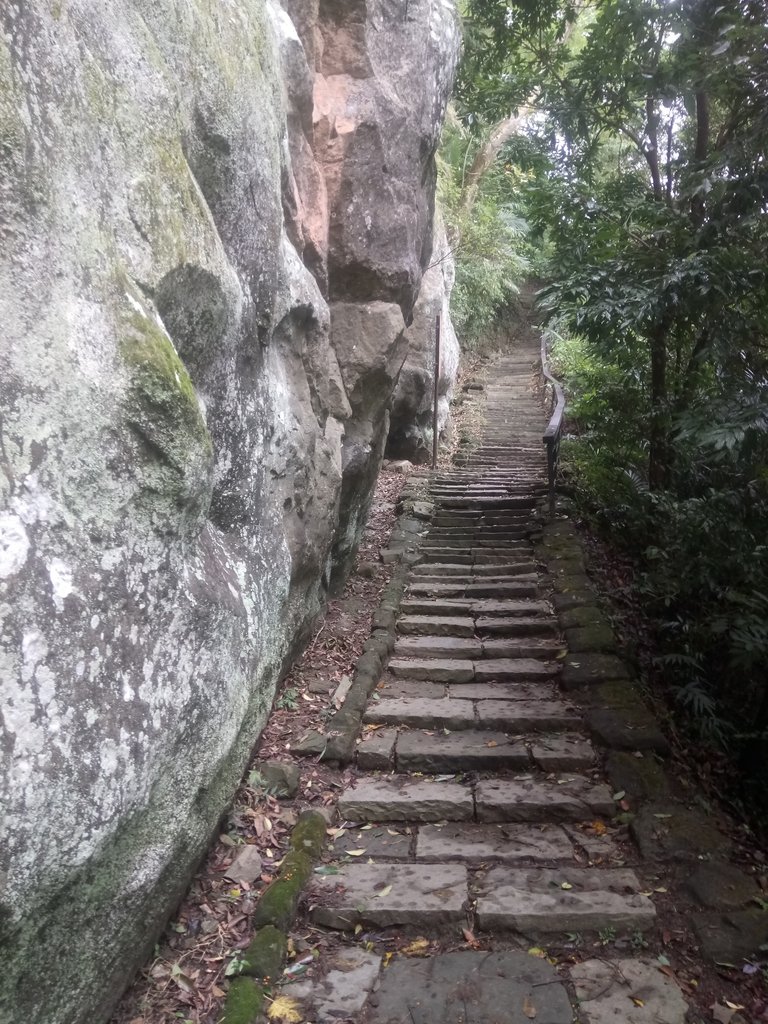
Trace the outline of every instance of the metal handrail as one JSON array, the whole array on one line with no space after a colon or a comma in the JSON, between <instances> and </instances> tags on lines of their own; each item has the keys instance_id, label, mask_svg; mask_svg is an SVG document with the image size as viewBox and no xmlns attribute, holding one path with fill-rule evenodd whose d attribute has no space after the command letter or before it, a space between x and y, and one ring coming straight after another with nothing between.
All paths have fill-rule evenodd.
<instances>
[{"instance_id":1,"label":"metal handrail","mask_svg":"<svg viewBox=\"0 0 768 1024\"><path fill-rule=\"evenodd\" d=\"M543 435L543 442L547 450L547 460L549 491L549 501L550 515L554 514L556 498L556 480L560 445L565 408L565 397L562 387L552 373L548 358L546 336L542 332L541 341L541 356L542 372L547 385L551 388L551 403L553 407L551 417Z\"/></svg>"}]
</instances>

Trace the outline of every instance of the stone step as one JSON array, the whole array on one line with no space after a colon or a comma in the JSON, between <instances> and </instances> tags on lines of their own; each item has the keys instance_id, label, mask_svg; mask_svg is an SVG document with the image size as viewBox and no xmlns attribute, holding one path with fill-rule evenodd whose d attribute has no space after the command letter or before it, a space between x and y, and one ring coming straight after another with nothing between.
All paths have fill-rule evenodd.
<instances>
[{"instance_id":1,"label":"stone step","mask_svg":"<svg viewBox=\"0 0 768 1024\"><path fill-rule=\"evenodd\" d=\"M482 824L458 822L444 822L439 824L430 824L419 827L416 846L416 859L420 861L442 861L461 860L483 862L494 860L513 864L530 863L546 863L554 861L574 861L576 847L564 828L556 825Z\"/></svg>"},{"instance_id":2,"label":"stone step","mask_svg":"<svg viewBox=\"0 0 768 1024\"><path fill-rule=\"evenodd\" d=\"M416 925L420 930L431 930L446 925L465 921L468 895L467 869L461 864L370 864L353 863L340 865L337 875L314 876L310 894L310 919L316 925L351 932L358 924L379 927Z\"/></svg>"},{"instance_id":3,"label":"stone step","mask_svg":"<svg viewBox=\"0 0 768 1024\"><path fill-rule=\"evenodd\" d=\"M512 659L489 659L485 661L473 661L469 659L407 658L396 657L390 660L388 668L396 677L447 683L496 682L530 682L552 680L558 676L560 668L558 664L526 658Z\"/></svg>"},{"instance_id":4,"label":"stone step","mask_svg":"<svg viewBox=\"0 0 768 1024\"><path fill-rule=\"evenodd\" d=\"M537 617L523 616L505 617L479 616L474 621L474 628L479 635L515 636L534 635L546 635L557 634L559 630L558 620L555 616L545 617Z\"/></svg>"},{"instance_id":5,"label":"stone step","mask_svg":"<svg viewBox=\"0 0 768 1024\"><path fill-rule=\"evenodd\" d=\"M556 639L537 637L527 639L516 637L481 641L474 638L451 635L421 635L401 637L395 644L394 653L397 658L468 658L472 660L489 659L497 661L504 659L535 658L551 659L565 649Z\"/></svg>"},{"instance_id":6,"label":"stone step","mask_svg":"<svg viewBox=\"0 0 768 1024\"><path fill-rule=\"evenodd\" d=\"M479 929L514 931L530 936L555 933L590 932L611 928L618 932L646 931L655 923L655 910L651 900L640 892L642 887L635 873L628 869L536 868L516 868L500 865L490 869L478 884L476 917Z\"/></svg>"},{"instance_id":7,"label":"stone step","mask_svg":"<svg viewBox=\"0 0 768 1024\"><path fill-rule=\"evenodd\" d=\"M474 810L472 790L469 785L449 781L441 782L411 779L406 776L386 776L360 779L351 787L343 792L338 803L338 810L341 818L357 822L437 822L445 820L462 821L472 821Z\"/></svg>"},{"instance_id":8,"label":"stone step","mask_svg":"<svg viewBox=\"0 0 768 1024\"><path fill-rule=\"evenodd\" d=\"M364 722L371 724L399 726L412 729L433 729L455 731L467 729L484 729L502 731L508 735L557 730L564 731L582 728L582 715L564 701L483 699L477 702L459 697L444 698L417 697L383 698L369 706L364 715ZM589 763L592 757L590 750Z\"/></svg>"},{"instance_id":9,"label":"stone step","mask_svg":"<svg viewBox=\"0 0 768 1024\"><path fill-rule=\"evenodd\" d=\"M509 778L485 779L478 781L475 787L476 815L480 822L570 822L587 821L601 817L612 817L616 812L616 806L609 788L581 774L561 774L547 775L532 773ZM463 820L459 815L453 815L454 820Z\"/></svg>"},{"instance_id":10,"label":"stone step","mask_svg":"<svg viewBox=\"0 0 768 1024\"><path fill-rule=\"evenodd\" d=\"M401 604L401 613L405 615L471 615L475 617L491 618L552 616L552 608L546 601L522 600L463 599L459 598L433 599L422 599L407 597Z\"/></svg>"},{"instance_id":11,"label":"stone step","mask_svg":"<svg viewBox=\"0 0 768 1024\"><path fill-rule=\"evenodd\" d=\"M410 635L470 637L475 636L475 619L471 616L445 615L441 617L437 615L404 615L396 622L399 634Z\"/></svg>"},{"instance_id":12,"label":"stone step","mask_svg":"<svg viewBox=\"0 0 768 1024\"><path fill-rule=\"evenodd\" d=\"M512 581L499 582L493 581L482 583L446 582L443 578L438 582L423 578L409 584L408 596L458 597L479 598L497 598L536 599L539 595L537 576L529 578L517 578Z\"/></svg>"},{"instance_id":13,"label":"stone step","mask_svg":"<svg viewBox=\"0 0 768 1024\"><path fill-rule=\"evenodd\" d=\"M446 734L420 730L402 732L397 739L396 762L398 772L420 772L450 773L472 771L497 771L503 769L524 769L536 766L546 771L581 770L592 766L595 759L594 750L584 737L556 733L530 737L510 736L501 731L467 730Z\"/></svg>"},{"instance_id":14,"label":"stone step","mask_svg":"<svg viewBox=\"0 0 768 1024\"><path fill-rule=\"evenodd\" d=\"M536 571L536 563L531 560L514 560L507 556L508 560L502 564L483 564L473 563L471 559L469 564L423 563L413 567L413 577L422 578L447 577L470 581L479 577L485 577L501 579L507 579L522 575L533 575Z\"/></svg>"}]
</instances>

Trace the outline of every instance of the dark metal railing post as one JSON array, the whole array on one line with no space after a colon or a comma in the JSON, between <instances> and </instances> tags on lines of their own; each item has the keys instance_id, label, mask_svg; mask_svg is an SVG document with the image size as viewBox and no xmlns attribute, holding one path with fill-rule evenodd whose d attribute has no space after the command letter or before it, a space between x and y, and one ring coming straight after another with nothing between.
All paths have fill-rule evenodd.
<instances>
[{"instance_id":1,"label":"dark metal railing post","mask_svg":"<svg viewBox=\"0 0 768 1024\"><path fill-rule=\"evenodd\" d=\"M546 382L552 389L552 403L554 407L550 420L543 436L543 442L547 450L547 460L549 495L549 507L550 515L554 515L556 503L556 482L560 443L565 406L565 397L561 386L552 374L549 364L545 335L542 335L541 348L541 354L542 372Z\"/></svg>"},{"instance_id":2,"label":"dark metal railing post","mask_svg":"<svg viewBox=\"0 0 768 1024\"><path fill-rule=\"evenodd\" d=\"M440 350L441 336L441 317L439 313L436 318L435 347L434 372L433 415L433 439L432 462L432 470L436 469L438 458L439 407L439 387L441 354Z\"/></svg>"}]
</instances>

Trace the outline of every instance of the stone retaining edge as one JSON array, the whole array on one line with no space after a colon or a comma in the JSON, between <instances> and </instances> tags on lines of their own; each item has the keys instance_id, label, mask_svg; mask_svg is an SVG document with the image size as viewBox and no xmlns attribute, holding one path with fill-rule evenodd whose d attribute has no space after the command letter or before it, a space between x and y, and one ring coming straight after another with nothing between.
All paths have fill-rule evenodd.
<instances>
[{"instance_id":1,"label":"stone retaining edge","mask_svg":"<svg viewBox=\"0 0 768 1024\"><path fill-rule=\"evenodd\" d=\"M690 794L682 792L664 763L671 747L638 688L637 671L622 652L588 572L588 560L573 523L565 513L550 519L543 503L540 509L542 530L535 542L535 558L546 567L550 597L569 650L564 662L561 683L584 706L586 726L594 742L606 751L604 766L610 784L630 801L631 811L619 816L628 826L644 863L664 862L683 871L682 883L697 909L689 915L702 953L711 959L728 961L749 955L768 941L768 912L753 906L759 894L754 877L730 863L729 823L718 810L690 806Z\"/></svg>"},{"instance_id":2,"label":"stone retaining edge","mask_svg":"<svg viewBox=\"0 0 768 1024\"><path fill-rule=\"evenodd\" d=\"M288 931L295 918L302 890L311 877L314 864L322 854L326 838L327 821L319 811L305 810L300 816L291 834L289 849L283 860L277 877L263 892L252 919L255 933L243 956L244 965L240 974L230 981L221 1024L255 1024L261 1015L268 992L280 976L287 949Z\"/></svg>"}]
</instances>

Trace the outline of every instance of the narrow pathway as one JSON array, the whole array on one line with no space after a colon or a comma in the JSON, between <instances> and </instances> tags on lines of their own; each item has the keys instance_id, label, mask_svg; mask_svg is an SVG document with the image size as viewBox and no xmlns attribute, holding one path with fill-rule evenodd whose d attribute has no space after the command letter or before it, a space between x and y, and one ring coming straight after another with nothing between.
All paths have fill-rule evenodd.
<instances>
[{"instance_id":1,"label":"narrow pathway","mask_svg":"<svg viewBox=\"0 0 768 1024\"><path fill-rule=\"evenodd\" d=\"M570 933L642 937L655 923L654 905L641 880L599 824L616 813L614 796L601 776L580 708L557 685L565 650L535 555L534 541L540 531L546 472L541 437L547 419L532 386L537 354L533 338L514 355L499 360L490 367L481 444L451 470L430 478L432 518L402 604L396 645L383 680L367 708L357 756L358 777L339 799L340 818L359 827L340 830L335 849L338 859L314 884L310 917L316 925L346 933L350 945L321 990L307 991L319 1020L347 1020L369 1024L570 1024L574 1020L681 1024L687 1010L678 989L643 959L589 960L563 975L537 949ZM381 955L361 950L354 933L393 926L464 948L424 959L397 957L382 971Z\"/></svg>"}]
</instances>

